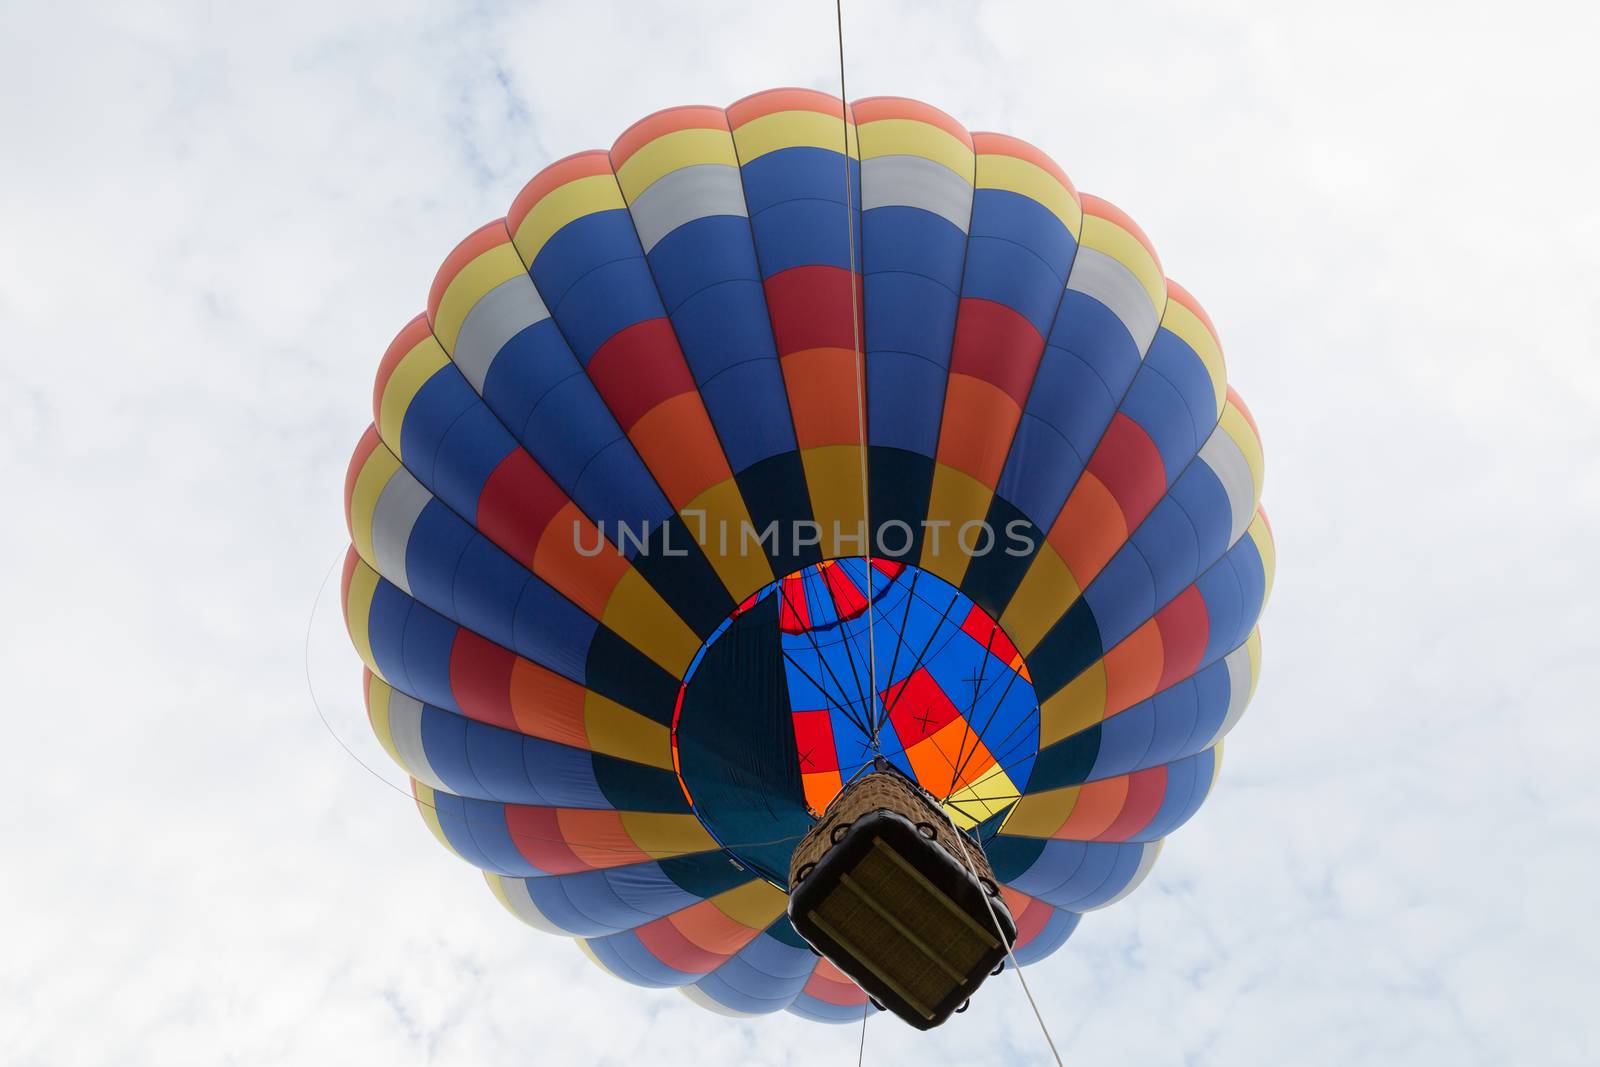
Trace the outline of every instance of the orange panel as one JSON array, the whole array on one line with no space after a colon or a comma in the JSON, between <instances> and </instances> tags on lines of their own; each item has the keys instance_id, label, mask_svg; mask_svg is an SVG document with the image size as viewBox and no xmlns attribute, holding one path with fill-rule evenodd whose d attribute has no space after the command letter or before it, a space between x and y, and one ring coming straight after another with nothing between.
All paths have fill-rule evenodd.
<instances>
[{"instance_id":1,"label":"orange panel","mask_svg":"<svg viewBox=\"0 0 1600 1067\"><path fill-rule=\"evenodd\" d=\"M1086 587L1127 539L1129 534L1121 507L1105 485L1093 473L1085 471L1069 497L1047 538L1066 563L1079 588Z\"/></svg>"},{"instance_id":2,"label":"orange panel","mask_svg":"<svg viewBox=\"0 0 1600 1067\"><path fill-rule=\"evenodd\" d=\"M815 348L793 352L780 358L798 444L801 449L825 445L859 443L861 416L854 384L857 380L857 356L853 350L836 348Z\"/></svg>"},{"instance_id":3,"label":"orange panel","mask_svg":"<svg viewBox=\"0 0 1600 1067\"><path fill-rule=\"evenodd\" d=\"M1125 776L1087 783L1080 787L1077 802L1067 820L1054 836L1058 839L1089 841L1097 837L1108 829L1121 813L1128 794L1128 781Z\"/></svg>"},{"instance_id":4,"label":"orange panel","mask_svg":"<svg viewBox=\"0 0 1600 1067\"><path fill-rule=\"evenodd\" d=\"M675 508L685 508L703 491L732 477L726 458L698 393L689 391L664 401L639 418L627 434Z\"/></svg>"},{"instance_id":5,"label":"orange panel","mask_svg":"<svg viewBox=\"0 0 1600 1067\"><path fill-rule=\"evenodd\" d=\"M1009 395L994 385L965 374L953 373L949 377L937 457L939 461L967 473L991 489L995 488L1006 460L1022 409Z\"/></svg>"},{"instance_id":6,"label":"orange panel","mask_svg":"<svg viewBox=\"0 0 1600 1067\"><path fill-rule=\"evenodd\" d=\"M584 556L579 550L580 545L590 549L602 540L600 533L576 505L568 501L555 513L541 535L534 553L533 568L536 573L593 618L602 619L613 591L628 570L629 564L614 547L608 544L594 556Z\"/></svg>"},{"instance_id":7,"label":"orange panel","mask_svg":"<svg viewBox=\"0 0 1600 1067\"><path fill-rule=\"evenodd\" d=\"M1164 663L1164 643L1158 626L1152 618L1103 656L1106 672L1106 715L1115 714L1156 693Z\"/></svg>"},{"instance_id":8,"label":"orange panel","mask_svg":"<svg viewBox=\"0 0 1600 1067\"><path fill-rule=\"evenodd\" d=\"M585 689L577 683L520 657L513 664L510 682L510 701L513 718L519 731L528 735L587 750L589 745L584 724Z\"/></svg>"}]
</instances>

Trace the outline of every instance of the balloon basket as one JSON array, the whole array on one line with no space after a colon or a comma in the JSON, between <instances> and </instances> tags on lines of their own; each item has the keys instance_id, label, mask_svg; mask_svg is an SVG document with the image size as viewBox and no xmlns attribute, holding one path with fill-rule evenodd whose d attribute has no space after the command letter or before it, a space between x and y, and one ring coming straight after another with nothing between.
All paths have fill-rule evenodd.
<instances>
[{"instance_id":1,"label":"balloon basket","mask_svg":"<svg viewBox=\"0 0 1600 1067\"><path fill-rule=\"evenodd\" d=\"M978 842L959 833L933 798L891 767L881 767L845 787L795 849L791 863L788 912L795 929L818 951L867 992L876 1004L921 1030L931 1029L962 1008L984 980L1001 966L1016 935L1015 923L999 893L994 874Z\"/></svg>"}]
</instances>

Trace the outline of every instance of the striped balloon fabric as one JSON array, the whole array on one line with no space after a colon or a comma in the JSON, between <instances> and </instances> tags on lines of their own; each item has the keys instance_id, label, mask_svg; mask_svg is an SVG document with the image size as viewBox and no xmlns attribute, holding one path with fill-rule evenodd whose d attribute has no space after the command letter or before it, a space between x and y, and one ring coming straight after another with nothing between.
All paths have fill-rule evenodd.
<instances>
[{"instance_id":1,"label":"striped balloon fabric","mask_svg":"<svg viewBox=\"0 0 1600 1067\"><path fill-rule=\"evenodd\" d=\"M611 146L554 162L445 259L423 313L400 330L377 370L373 424L357 446L345 487L350 536L342 594L376 736L411 777L420 813L439 842L482 871L491 891L526 924L574 938L606 971L643 986L672 987L725 1014L789 1011L819 1021L860 1020L865 994L796 936L785 915L787 856L823 805L877 753L895 762L980 836L1019 929L1017 959L1029 964L1061 947L1085 911L1115 902L1149 873L1163 838L1193 815L1216 780L1222 738L1243 713L1259 671L1258 619L1271 583L1274 547L1259 501L1263 455L1252 416L1227 384L1216 331L1195 298L1166 278L1148 238L1121 210L1077 190L1051 158L1013 136L969 132L947 114L907 98L839 99L786 88L720 107L676 107L637 122Z\"/></svg>"}]
</instances>

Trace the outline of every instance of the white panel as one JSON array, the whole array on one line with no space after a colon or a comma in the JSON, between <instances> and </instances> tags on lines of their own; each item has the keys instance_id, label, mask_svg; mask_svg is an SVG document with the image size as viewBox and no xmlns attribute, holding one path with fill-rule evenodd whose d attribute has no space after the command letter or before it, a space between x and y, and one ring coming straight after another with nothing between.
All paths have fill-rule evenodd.
<instances>
[{"instance_id":1,"label":"white panel","mask_svg":"<svg viewBox=\"0 0 1600 1067\"><path fill-rule=\"evenodd\" d=\"M737 167L721 164L699 164L674 171L655 181L638 196L629 207L643 249L647 254L663 238L684 224L702 218L716 216L748 216L741 178Z\"/></svg>"},{"instance_id":2,"label":"white panel","mask_svg":"<svg viewBox=\"0 0 1600 1067\"><path fill-rule=\"evenodd\" d=\"M971 182L940 164L922 157L901 155L876 157L863 162L861 169L861 211L888 206L902 206L922 209L945 218L964 233L968 232L974 192Z\"/></svg>"}]
</instances>

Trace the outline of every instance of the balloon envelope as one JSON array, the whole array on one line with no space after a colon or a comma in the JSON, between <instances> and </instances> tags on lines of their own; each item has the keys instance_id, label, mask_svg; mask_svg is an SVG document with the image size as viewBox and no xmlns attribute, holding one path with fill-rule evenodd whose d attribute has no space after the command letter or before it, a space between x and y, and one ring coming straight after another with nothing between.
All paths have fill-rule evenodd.
<instances>
[{"instance_id":1,"label":"balloon envelope","mask_svg":"<svg viewBox=\"0 0 1600 1067\"><path fill-rule=\"evenodd\" d=\"M860 1019L864 994L806 947L783 915L788 854L825 803L878 751L913 776L983 841L1019 930L1017 959L1032 963L1062 945L1084 912L1116 901L1148 874L1162 839L1194 814L1216 778L1221 739L1246 707L1260 665L1256 623L1272 579L1272 537L1259 508L1262 452L1251 415L1226 383L1218 338L1201 305L1163 274L1149 240L1121 210L1077 191L1056 163L1023 140L969 131L934 107L897 97L841 102L807 90L771 90L722 108L672 108L635 124L611 147L555 162L444 261L426 305L381 359L372 422L352 461L345 494L352 541L342 594L376 734L413 780L419 811L441 843L478 868L504 906L531 926L573 937L605 969L638 985L679 988L704 1005L736 1015L786 1010L824 1022Z\"/></svg>"}]
</instances>

